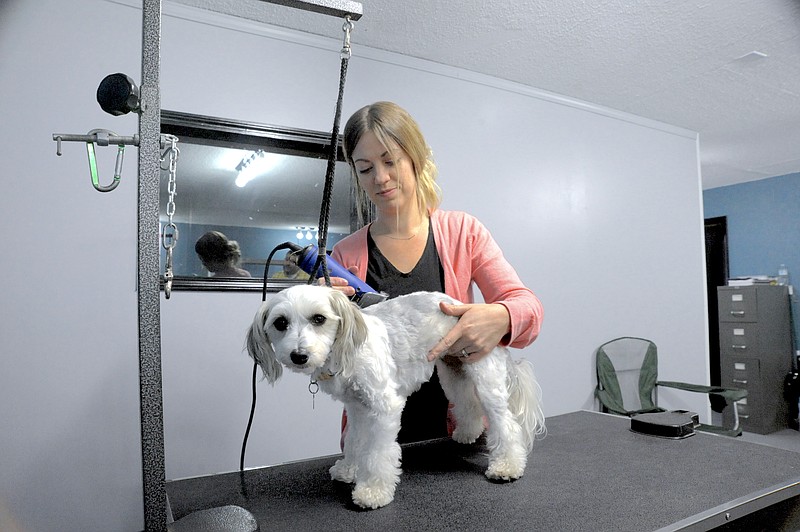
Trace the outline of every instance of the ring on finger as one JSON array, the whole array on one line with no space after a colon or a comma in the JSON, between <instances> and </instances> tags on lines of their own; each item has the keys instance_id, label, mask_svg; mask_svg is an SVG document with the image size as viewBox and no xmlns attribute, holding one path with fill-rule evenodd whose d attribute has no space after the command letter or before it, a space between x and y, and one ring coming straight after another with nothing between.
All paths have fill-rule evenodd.
<instances>
[{"instance_id":1,"label":"ring on finger","mask_svg":"<svg viewBox=\"0 0 800 532\"><path fill-rule=\"evenodd\" d=\"M460 352L462 358L466 358L470 356L470 353L467 352L466 349L462 349Z\"/></svg>"}]
</instances>

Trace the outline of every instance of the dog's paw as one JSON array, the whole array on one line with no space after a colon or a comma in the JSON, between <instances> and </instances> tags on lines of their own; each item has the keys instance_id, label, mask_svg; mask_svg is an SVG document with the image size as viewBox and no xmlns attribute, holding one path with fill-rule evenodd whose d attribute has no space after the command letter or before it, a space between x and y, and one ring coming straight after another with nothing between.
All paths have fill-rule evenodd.
<instances>
[{"instance_id":1,"label":"dog's paw","mask_svg":"<svg viewBox=\"0 0 800 532\"><path fill-rule=\"evenodd\" d=\"M481 436L484 431L483 423L480 420L476 423L459 423L452 433L452 439L457 442L463 444L472 444Z\"/></svg>"},{"instance_id":2,"label":"dog's paw","mask_svg":"<svg viewBox=\"0 0 800 532\"><path fill-rule=\"evenodd\" d=\"M520 463L514 460L501 459L499 460L491 460L485 473L486 477L492 480L505 481L511 481L522 477L525 469L525 463Z\"/></svg>"},{"instance_id":3,"label":"dog's paw","mask_svg":"<svg viewBox=\"0 0 800 532\"><path fill-rule=\"evenodd\" d=\"M373 482L369 483L357 483L352 494L352 499L355 504L362 508L369 509L376 509L385 506L393 501L395 489L395 483L388 484L380 482Z\"/></svg>"},{"instance_id":4,"label":"dog's paw","mask_svg":"<svg viewBox=\"0 0 800 532\"><path fill-rule=\"evenodd\" d=\"M343 459L339 459L335 463L329 470L332 479L335 480L347 483L352 483L355 481L356 473L356 467L353 463L348 463Z\"/></svg>"}]
</instances>

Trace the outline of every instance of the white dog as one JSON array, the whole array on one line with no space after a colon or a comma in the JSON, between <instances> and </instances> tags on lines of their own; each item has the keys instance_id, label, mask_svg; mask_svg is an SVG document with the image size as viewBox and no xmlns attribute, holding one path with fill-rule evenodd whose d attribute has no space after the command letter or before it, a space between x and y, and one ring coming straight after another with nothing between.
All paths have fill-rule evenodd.
<instances>
[{"instance_id":1,"label":"white dog","mask_svg":"<svg viewBox=\"0 0 800 532\"><path fill-rule=\"evenodd\" d=\"M401 450L396 440L406 398L432 376L434 363L427 360L427 352L443 338L458 320L441 312L438 302L459 303L442 293L420 292L395 298L362 310L335 289L314 285L297 285L279 292L262 305L247 336L247 350L262 369L267 380L273 384L280 378L283 366L311 377L324 391L345 404L349 422L344 441L344 456L329 469L332 479L356 484L352 494L354 503L363 508L378 508L392 502L399 478ZM488 420L487 438L490 459L485 475L491 479L512 480L522 477L535 435L544 433L544 419L540 403L540 390L528 361L512 361L507 349L499 347L476 363L462 364L457 357L446 356L435 361L443 388L454 409L457 425L452 438L461 443L472 443L484 432L483 415Z\"/></svg>"}]
</instances>

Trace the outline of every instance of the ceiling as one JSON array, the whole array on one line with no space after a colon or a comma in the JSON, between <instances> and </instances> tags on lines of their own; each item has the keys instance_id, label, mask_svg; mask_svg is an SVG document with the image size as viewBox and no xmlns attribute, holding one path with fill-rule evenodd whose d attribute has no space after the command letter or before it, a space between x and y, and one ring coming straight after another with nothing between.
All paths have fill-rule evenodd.
<instances>
[{"instance_id":1,"label":"ceiling","mask_svg":"<svg viewBox=\"0 0 800 532\"><path fill-rule=\"evenodd\" d=\"M516 0L363 0L363 17L357 22L352 36L353 48L362 45L458 67L671 124L699 132L703 189L800 172L800 0L691 0L678 2L659 0L531 0L523 2ZM331 23L330 17L254 0L173 0L181 3L341 40L341 25Z\"/></svg>"}]
</instances>

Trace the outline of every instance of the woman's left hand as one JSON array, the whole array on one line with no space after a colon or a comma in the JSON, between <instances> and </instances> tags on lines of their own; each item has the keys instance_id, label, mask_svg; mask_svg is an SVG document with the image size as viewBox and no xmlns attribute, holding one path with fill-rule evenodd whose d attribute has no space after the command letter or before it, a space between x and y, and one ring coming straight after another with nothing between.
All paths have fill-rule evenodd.
<instances>
[{"instance_id":1,"label":"woman's left hand","mask_svg":"<svg viewBox=\"0 0 800 532\"><path fill-rule=\"evenodd\" d=\"M510 330L510 316L505 306L498 304L475 304L453 305L442 302L440 306L441 311L448 315L458 317L459 321L444 338L429 351L428 360L431 361L443 355L450 355L459 357L464 362L474 362L481 359L496 347Z\"/></svg>"}]
</instances>

